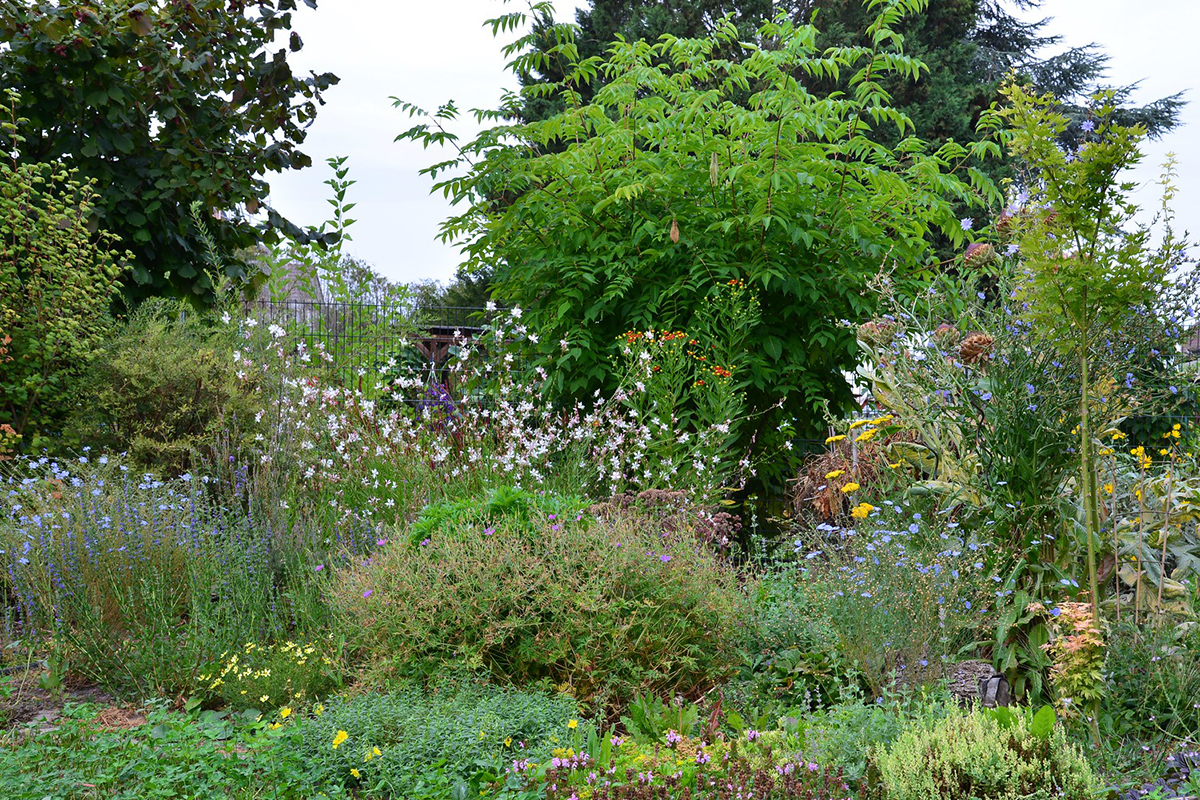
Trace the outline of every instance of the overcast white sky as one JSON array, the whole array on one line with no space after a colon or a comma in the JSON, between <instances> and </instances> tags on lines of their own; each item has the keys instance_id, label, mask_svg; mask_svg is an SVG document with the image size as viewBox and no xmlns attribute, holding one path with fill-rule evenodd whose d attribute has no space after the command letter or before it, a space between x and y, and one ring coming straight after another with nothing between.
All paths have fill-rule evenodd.
<instances>
[{"instance_id":1,"label":"overcast white sky","mask_svg":"<svg viewBox=\"0 0 1200 800\"><path fill-rule=\"evenodd\" d=\"M348 155L351 178L357 181L348 198L357 203L348 251L393 281L452 278L460 259L457 251L437 241L438 224L452 212L440 195L429 195L430 182L417 171L445 155L415 144L394 142L394 135L412 125L388 99L393 95L430 109L453 98L461 109L496 106L503 88L517 89L515 80L505 72L499 44L482 25L484 20L523 6L498 0L323 0L318 11L298 11L295 22L306 46L293 63L296 70L330 70L342 79L329 93L303 148L314 160L314 168L271 177L272 203L283 214L301 225L318 224L329 216L326 157ZM1169 150L1178 156L1180 194L1175 203L1179 225L1200 234L1200 90L1200 54L1194 40L1200 25L1200 0L1045 0L1041 15L1054 18L1047 31L1065 36L1064 46L1098 42L1111 57L1109 78L1114 85L1143 81L1136 101L1146 101L1186 89L1191 103L1184 113L1184 125L1162 140L1147 145L1147 157L1134 176L1142 182L1156 180ZM560 18L573 20L575 7L586 5L586 0L561 0L556 4ZM1152 207L1159 203L1156 186L1143 190L1138 201ZM465 119L457 132L469 136L474 131Z\"/></svg>"}]
</instances>

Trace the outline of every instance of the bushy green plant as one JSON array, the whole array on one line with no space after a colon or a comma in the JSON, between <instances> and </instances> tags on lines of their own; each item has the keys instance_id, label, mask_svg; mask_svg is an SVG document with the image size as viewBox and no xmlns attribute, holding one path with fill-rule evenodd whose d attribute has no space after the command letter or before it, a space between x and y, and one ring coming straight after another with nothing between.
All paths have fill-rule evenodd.
<instances>
[{"instance_id":1,"label":"bushy green plant","mask_svg":"<svg viewBox=\"0 0 1200 800\"><path fill-rule=\"evenodd\" d=\"M198 677L197 696L216 700L236 709L276 710L290 716L294 709L306 707L331 695L334 690L343 687L342 666L329 636L310 640L268 642L265 646L249 640L239 649L225 652ZM314 621L305 619L305 624L312 626Z\"/></svg>"},{"instance_id":2,"label":"bushy green plant","mask_svg":"<svg viewBox=\"0 0 1200 800\"><path fill-rule=\"evenodd\" d=\"M98 353L79 389L82 402L71 423L72 436L104 452L126 452L134 465L159 473L178 473L213 459L219 437L251 437L257 427L256 416L263 409L252 382L239 378L240 367L233 357L236 344L225 327L209 325L209 320L182 302L152 299L139 307ZM234 443L239 451L246 441Z\"/></svg>"},{"instance_id":3,"label":"bushy green plant","mask_svg":"<svg viewBox=\"0 0 1200 800\"><path fill-rule=\"evenodd\" d=\"M0 422L13 431L6 435L26 449L41 449L53 443L63 419L78 401L76 380L109 332L109 306L119 290L119 280L125 269L122 258L111 248L115 237L95 229L97 195L94 186L62 163L19 162L14 158L0 163ZM0 139L23 144L22 130L29 121L15 117L20 97L10 89L4 99L10 119L0 122Z\"/></svg>"},{"instance_id":4,"label":"bushy green plant","mask_svg":"<svg viewBox=\"0 0 1200 800\"><path fill-rule=\"evenodd\" d=\"M484 529L505 522L534 527L536 520L574 517L582 512L587 504L582 498L543 493L535 494L530 491L510 486L500 486L491 490L483 497L473 496L452 500L439 500L425 506L407 529L407 538L413 546L436 536L453 535L458 531L471 528Z\"/></svg>"},{"instance_id":5,"label":"bushy green plant","mask_svg":"<svg viewBox=\"0 0 1200 800\"><path fill-rule=\"evenodd\" d=\"M856 683L856 678L842 655L835 627L819 610L819 605L808 596L812 584L806 584L795 567L780 567L767 572L751 585L750 617L743 631L743 645L747 658L739 677L739 689L746 694L744 702L753 707L797 706L812 710L833 704Z\"/></svg>"},{"instance_id":6,"label":"bushy green plant","mask_svg":"<svg viewBox=\"0 0 1200 800\"><path fill-rule=\"evenodd\" d=\"M468 523L412 543L403 535L374 555L370 562L339 573L333 597L345 634L366 660L365 675L374 680L405 675L429 675L451 664L486 670L498 681L520 685L548 682L586 699L628 699L638 692L674 695L702 689L730 673L738 658L736 643L744 606L734 573L685 529L670 532L652 527L636 514L613 516L602 523L585 515L544 514L524 522L507 518L494 524Z\"/></svg>"},{"instance_id":7,"label":"bushy green plant","mask_svg":"<svg viewBox=\"0 0 1200 800\"><path fill-rule=\"evenodd\" d=\"M902 733L890 747L877 753L872 761L878 770L877 796L894 800L1086 800L1096 788L1096 779L1082 752L1067 739L1063 727L1055 726L1047 708L1039 718L1002 708L1003 715L956 710L931 725L915 726Z\"/></svg>"},{"instance_id":8,"label":"bushy green plant","mask_svg":"<svg viewBox=\"0 0 1200 800\"><path fill-rule=\"evenodd\" d=\"M582 734L587 725L578 721L575 701L564 695L548 695L467 683L433 692L411 687L388 694L365 694L329 703L316 715L303 720L301 737L290 742L318 778L390 797L426 797L479 796L481 787L498 782L511 762L518 759L547 763L556 749L566 749L577 733ZM456 786L470 787L470 794L453 794Z\"/></svg>"},{"instance_id":9,"label":"bushy green plant","mask_svg":"<svg viewBox=\"0 0 1200 800\"><path fill-rule=\"evenodd\" d=\"M927 725L945 716L950 708L951 700L947 692L937 687L917 692L889 693L873 702L851 697L827 709L796 719L796 723L803 732L803 750L812 760L840 768L850 784L859 784L868 773L869 757L874 750L890 746L903 731L914 725Z\"/></svg>"}]
</instances>

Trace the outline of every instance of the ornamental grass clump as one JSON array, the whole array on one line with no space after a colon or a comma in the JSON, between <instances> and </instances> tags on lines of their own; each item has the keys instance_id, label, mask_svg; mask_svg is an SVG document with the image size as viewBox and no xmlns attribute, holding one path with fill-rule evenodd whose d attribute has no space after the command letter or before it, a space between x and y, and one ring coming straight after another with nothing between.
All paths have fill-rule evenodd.
<instances>
[{"instance_id":1,"label":"ornamental grass clump","mask_svg":"<svg viewBox=\"0 0 1200 800\"><path fill-rule=\"evenodd\" d=\"M564 516L550 512L528 520L508 516L490 524L469 522L440 530L416 543L398 534L366 564L338 574L333 601L349 644L363 659L362 676L370 683L408 676L431 676L450 666L481 670L501 682L515 685L550 684L584 699L602 702L630 699L635 693L686 694L704 690L738 666L737 633L744 605L734 572L688 530L663 531L634 512L599 521L581 512Z\"/></svg>"},{"instance_id":2,"label":"ornamental grass clump","mask_svg":"<svg viewBox=\"0 0 1200 800\"><path fill-rule=\"evenodd\" d=\"M1097 781L1081 750L1067 739L1064 728L1054 725L1047 709L1032 718L1003 709L996 712L976 712L952 711L949 716L929 727L916 727L902 734L888 750L876 754L874 767L878 770L876 796L894 800L1072 800L1091 798Z\"/></svg>"}]
</instances>

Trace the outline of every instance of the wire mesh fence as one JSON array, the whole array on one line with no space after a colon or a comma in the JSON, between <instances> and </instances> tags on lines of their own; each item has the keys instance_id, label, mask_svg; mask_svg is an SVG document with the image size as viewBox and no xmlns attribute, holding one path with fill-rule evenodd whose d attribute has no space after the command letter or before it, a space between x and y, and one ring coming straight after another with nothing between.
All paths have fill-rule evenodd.
<instances>
[{"instance_id":1,"label":"wire mesh fence","mask_svg":"<svg viewBox=\"0 0 1200 800\"><path fill-rule=\"evenodd\" d=\"M414 307L402 304L382 305L288 300L284 301L257 300L245 303L246 315L265 325L276 324L303 340L308 348L316 349L318 345L330 356L326 366L330 377L335 384L370 392L377 376L420 374L433 381L444 380L445 370L458 342L478 336L485 323L485 309L465 307Z\"/></svg>"}]
</instances>

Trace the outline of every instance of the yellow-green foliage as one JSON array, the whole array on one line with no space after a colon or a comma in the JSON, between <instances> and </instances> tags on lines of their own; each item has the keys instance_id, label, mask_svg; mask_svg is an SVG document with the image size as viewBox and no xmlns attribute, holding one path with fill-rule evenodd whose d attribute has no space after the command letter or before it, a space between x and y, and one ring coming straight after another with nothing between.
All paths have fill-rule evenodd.
<instances>
[{"instance_id":1,"label":"yellow-green foliage","mask_svg":"<svg viewBox=\"0 0 1200 800\"><path fill-rule=\"evenodd\" d=\"M643 516L597 521L584 514L536 514L526 519L511 517L491 525L466 521L439 527L418 543L398 535L367 564L338 573L334 604L345 625L349 643L366 657L368 679L434 674L449 664L484 670L501 682L519 685L547 682L584 700L623 700L637 693L682 694L709 687L738 664L738 627L745 614L736 575L687 530L668 533Z\"/></svg>"},{"instance_id":2,"label":"yellow-green foliage","mask_svg":"<svg viewBox=\"0 0 1200 800\"><path fill-rule=\"evenodd\" d=\"M59 424L77 400L76 381L109 330L108 307L118 290L126 259L113 251L114 237L97 229L96 188L65 163L11 162L6 151L0 162L0 426L0 457L16 444L35 451L54 444ZM28 121L16 117L17 95L8 89L0 107L0 143L22 144L21 130Z\"/></svg>"},{"instance_id":3,"label":"yellow-green foliage","mask_svg":"<svg viewBox=\"0 0 1200 800\"><path fill-rule=\"evenodd\" d=\"M1053 660L1051 679L1057 691L1061 715L1069 717L1077 716L1101 698L1104 688L1105 645L1100 631L1095 622L1091 603L1060 603L1060 613L1053 626L1055 636L1046 646Z\"/></svg>"},{"instance_id":4,"label":"yellow-green foliage","mask_svg":"<svg viewBox=\"0 0 1200 800\"><path fill-rule=\"evenodd\" d=\"M955 710L946 718L929 727L917 727L902 734L890 749L875 756L878 773L877 796L884 800L1080 800L1090 797L1096 779L1080 750L1067 739L1060 725L1041 737L1032 733L1032 724L1020 713L1011 715L1007 726L985 713Z\"/></svg>"},{"instance_id":5,"label":"yellow-green foliage","mask_svg":"<svg viewBox=\"0 0 1200 800\"><path fill-rule=\"evenodd\" d=\"M234 344L221 328L213 328L185 303L151 299L141 306L100 352L84 384L84 402L70 423L73 437L111 453L123 451L140 467L176 473L191 468L194 453L210 459L219 437L247 436L255 426L260 404L249 381L238 377L239 366L233 358ZM242 442L234 441L226 443L235 451Z\"/></svg>"}]
</instances>

